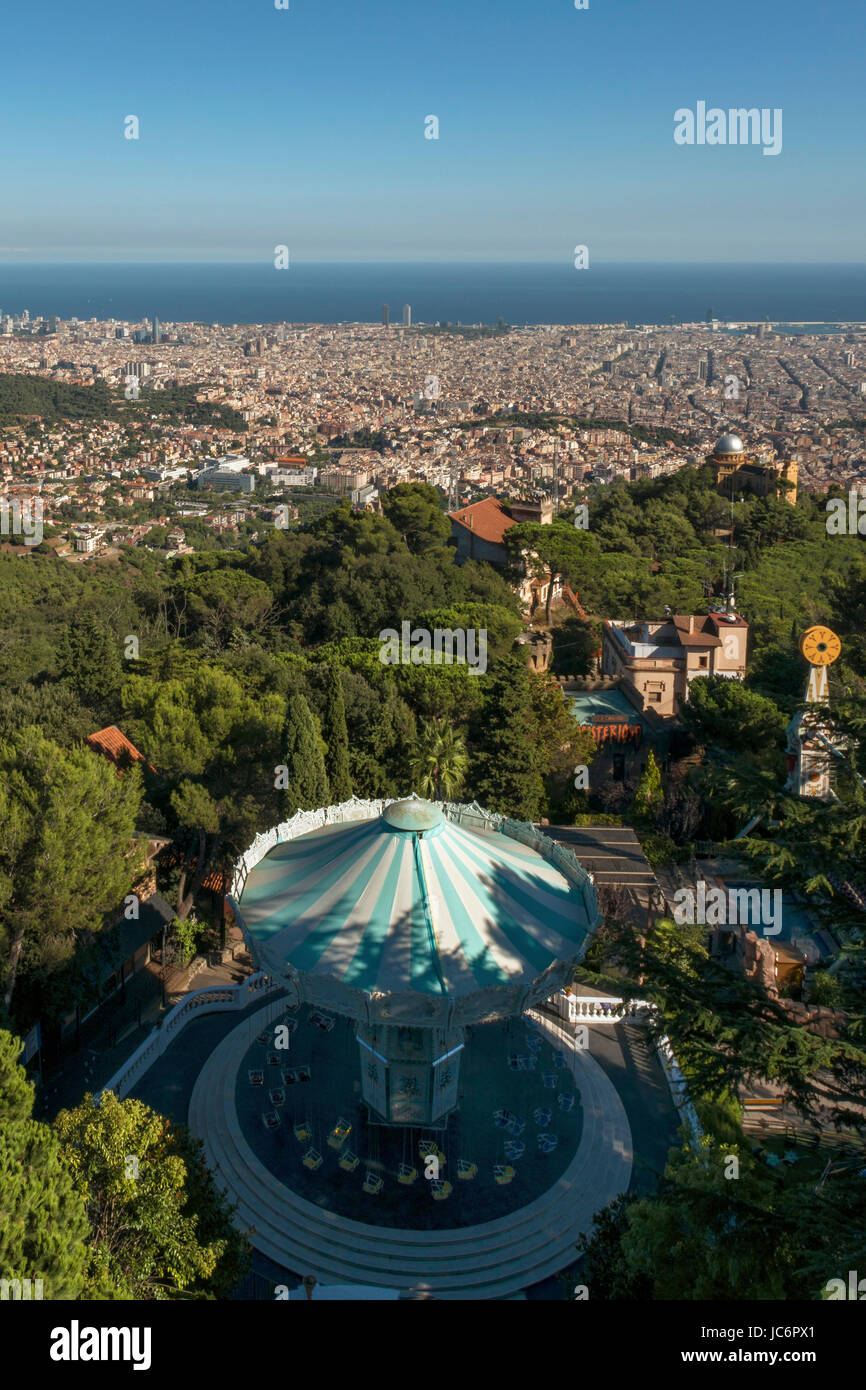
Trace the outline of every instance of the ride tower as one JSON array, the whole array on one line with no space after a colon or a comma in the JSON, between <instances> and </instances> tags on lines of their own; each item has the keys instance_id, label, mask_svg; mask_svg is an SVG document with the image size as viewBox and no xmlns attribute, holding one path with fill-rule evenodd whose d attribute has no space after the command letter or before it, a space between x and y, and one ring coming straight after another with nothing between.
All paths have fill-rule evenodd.
<instances>
[{"instance_id":1,"label":"ride tower","mask_svg":"<svg viewBox=\"0 0 866 1390\"><path fill-rule=\"evenodd\" d=\"M806 630L801 640L800 649L810 666L804 698L804 706L789 723L787 733L788 778L784 790L801 797L828 801L836 799L833 787L833 758L842 756L838 738L834 742L832 724L827 717L830 703L828 673L829 666L839 658L842 643L833 630L818 624Z\"/></svg>"}]
</instances>

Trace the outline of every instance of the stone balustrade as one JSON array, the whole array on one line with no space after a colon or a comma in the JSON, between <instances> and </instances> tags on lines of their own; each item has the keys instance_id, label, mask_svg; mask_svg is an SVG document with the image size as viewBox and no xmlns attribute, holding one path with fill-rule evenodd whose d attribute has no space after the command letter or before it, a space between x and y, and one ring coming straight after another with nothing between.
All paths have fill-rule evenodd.
<instances>
[{"instance_id":1,"label":"stone balustrade","mask_svg":"<svg viewBox=\"0 0 866 1390\"><path fill-rule=\"evenodd\" d=\"M111 1090L121 1099L126 1096L141 1077L164 1052L190 1019L205 1013L242 1010L258 998L281 988L280 984L261 971L237 985L197 990L187 995L174 1006L164 1019L138 1047L105 1085L100 1095Z\"/></svg>"}]
</instances>

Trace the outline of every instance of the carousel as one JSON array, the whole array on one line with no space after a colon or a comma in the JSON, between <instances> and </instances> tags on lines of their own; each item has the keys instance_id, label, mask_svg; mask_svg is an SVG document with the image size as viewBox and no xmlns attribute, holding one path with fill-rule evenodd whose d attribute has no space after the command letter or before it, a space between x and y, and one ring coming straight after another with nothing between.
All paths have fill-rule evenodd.
<instances>
[{"instance_id":1,"label":"carousel","mask_svg":"<svg viewBox=\"0 0 866 1390\"><path fill-rule=\"evenodd\" d=\"M399 1240L408 1279L429 1259L430 1240L527 1221L535 1205L568 1200L569 1215L553 1241L534 1225L520 1236L549 1265L577 1216L569 1173L593 1143L612 1161L611 1192L586 1194L593 1211L615 1194L631 1166L629 1145L602 1140L595 1121L605 1108L592 1104L589 1129L579 1073L606 1095L607 1110L622 1112L616 1093L589 1059L579 1059L545 1004L570 982L600 920L594 885L572 852L530 826L471 806L410 799L347 803L302 813L257 839L236 866L229 903L269 992L269 1003L222 1042L196 1086L190 1118L220 1172L235 1171L225 1184L255 1226L253 1244L289 1269L342 1279L369 1250L362 1282L376 1282L377 1261L393 1275L393 1262L382 1253L390 1240ZM313 1228L337 1218L351 1245L341 1260L309 1255ZM459 1281L473 1263L467 1248L448 1278ZM328 1225L326 1247L337 1239ZM416 1236L426 1254L413 1251Z\"/></svg>"}]
</instances>

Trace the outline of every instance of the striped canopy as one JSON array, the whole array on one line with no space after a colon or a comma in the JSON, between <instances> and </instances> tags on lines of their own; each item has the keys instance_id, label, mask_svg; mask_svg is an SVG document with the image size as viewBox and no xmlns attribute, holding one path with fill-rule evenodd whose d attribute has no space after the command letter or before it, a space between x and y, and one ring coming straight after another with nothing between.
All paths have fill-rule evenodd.
<instances>
[{"instance_id":1,"label":"striped canopy","mask_svg":"<svg viewBox=\"0 0 866 1390\"><path fill-rule=\"evenodd\" d=\"M592 929L580 888L537 851L497 831L465 828L448 820L430 803L411 801L391 804L381 817L323 827L272 848L248 874L240 900L243 925L259 965L272 974L326 977L348 991L445 999L527 985L557 962L580 959Z\"/></svg>"}]
</instances>

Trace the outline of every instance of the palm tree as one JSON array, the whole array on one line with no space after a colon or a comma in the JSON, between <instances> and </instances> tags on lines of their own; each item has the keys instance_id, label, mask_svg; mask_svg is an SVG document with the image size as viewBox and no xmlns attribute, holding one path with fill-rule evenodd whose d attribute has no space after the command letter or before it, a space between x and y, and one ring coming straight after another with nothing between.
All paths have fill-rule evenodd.
<instances>
[{"instance_id":1,"label":"palm tree","mask_svg":"<svg viewBox=\"0 0 866 1390\"><path fill-rule=\"evenodd\" d=\"M413 783L422 795L438 800L452 798L462 784L468 764L468 757L464 736L442 717L434 717L422 721L416 739L410 769Z\"/></svg>"}]
</instances>

